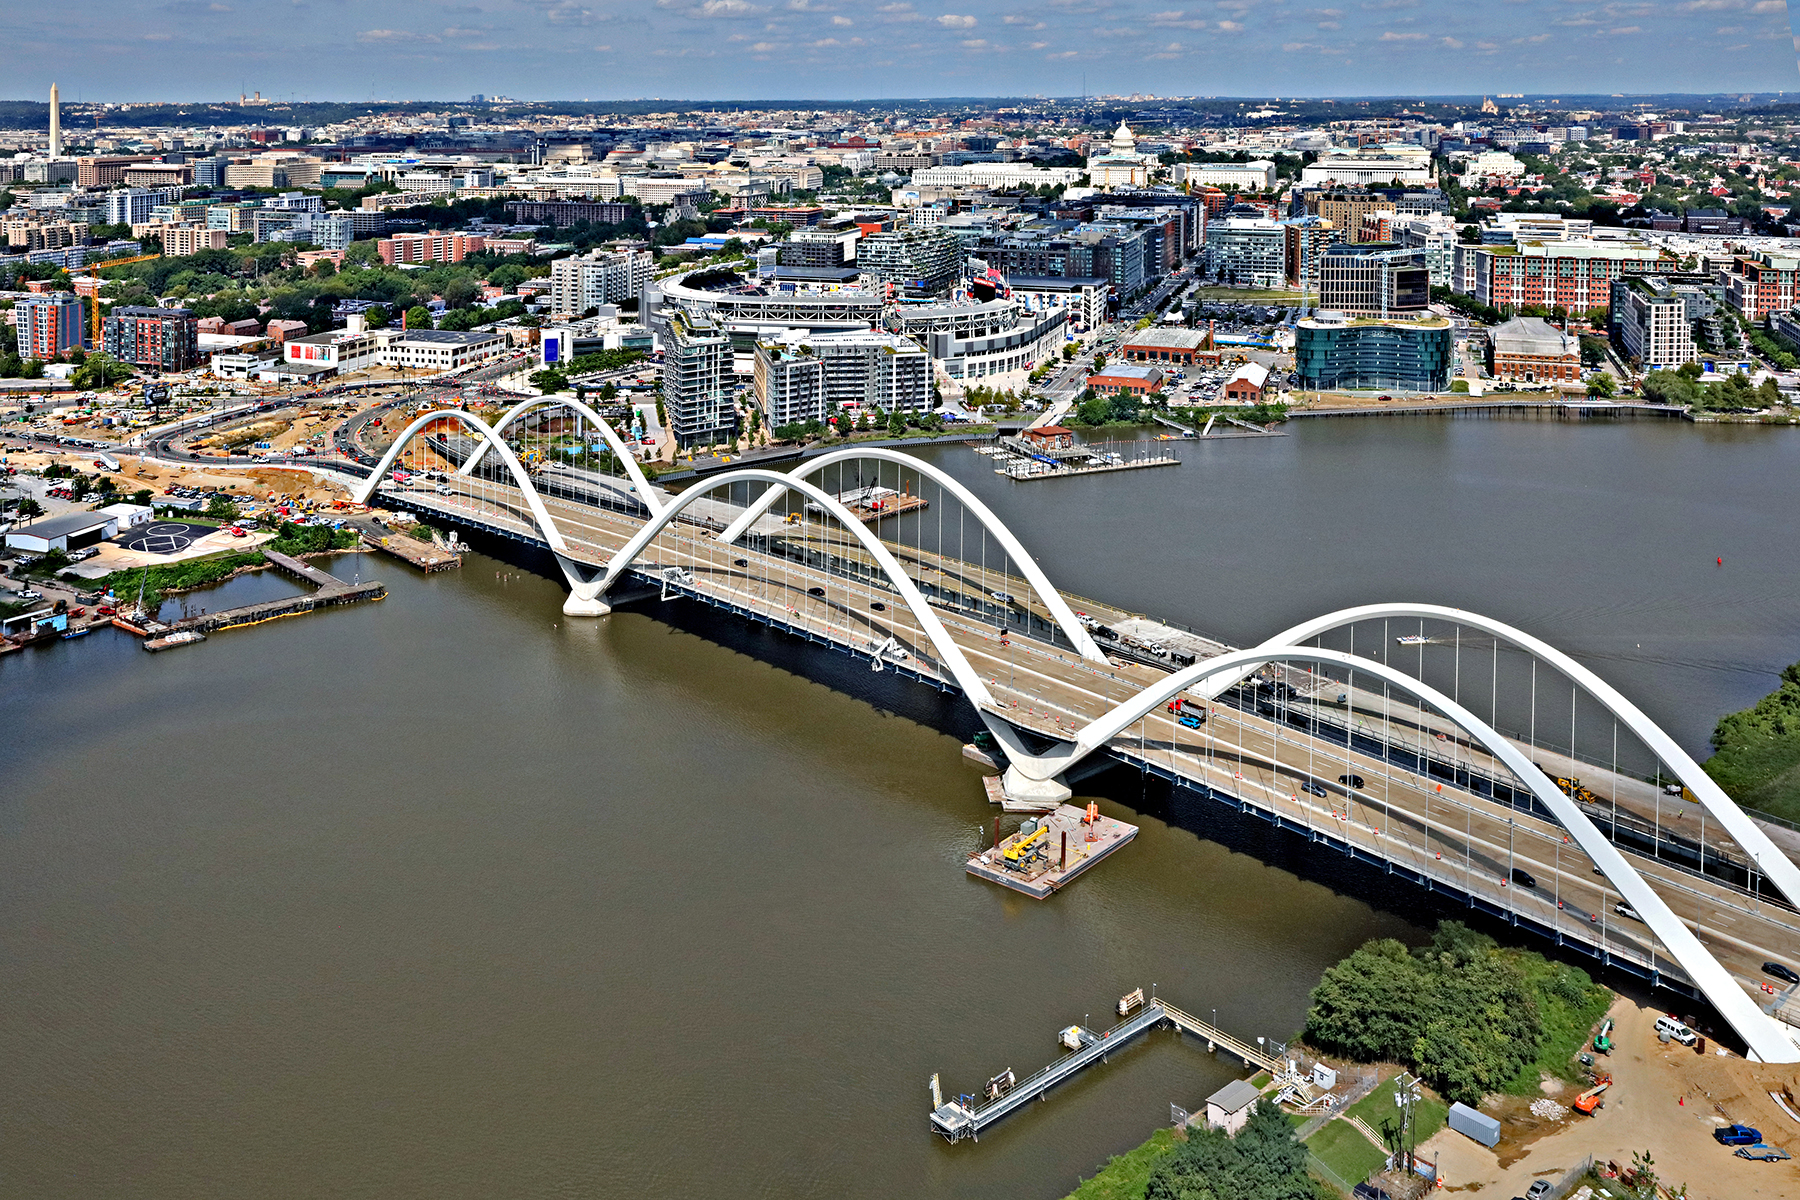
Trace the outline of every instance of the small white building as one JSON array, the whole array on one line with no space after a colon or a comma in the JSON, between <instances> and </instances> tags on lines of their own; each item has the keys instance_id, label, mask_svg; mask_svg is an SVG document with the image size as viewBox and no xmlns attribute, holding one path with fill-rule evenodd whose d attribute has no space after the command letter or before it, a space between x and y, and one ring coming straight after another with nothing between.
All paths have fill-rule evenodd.
<instances>
[{"instance_id":1,"label":"small white building","mask_svg":"<svg viewBox=\"0 0 1800 1200\"><path fill-rule=\"evenodd\" d=\"M1261 1096L1261 1091L1247 1080L1235 1080L1209 1096L1205 1103L1205 1120L1209 1128L1221 1129L1233 1137L1246 1124Z\"/></svg>"},{"instance_id":2,"label":"small white building","mask_svg":"<svg viewBox=\"0 0 1800 1200\"><path fill-rule=\"evenodd\" d=\"M135 528L149 523L154 520L155 513L151 506L126 503L120 502L97 510L97 515L110 517L115 520L119 531Z\"/></svg>"}]
</instances>

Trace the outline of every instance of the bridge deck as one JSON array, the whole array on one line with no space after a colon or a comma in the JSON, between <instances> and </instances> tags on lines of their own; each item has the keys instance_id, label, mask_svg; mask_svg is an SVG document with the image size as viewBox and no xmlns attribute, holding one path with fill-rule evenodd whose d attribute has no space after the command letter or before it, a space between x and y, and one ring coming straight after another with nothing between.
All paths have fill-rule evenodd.
<instances>
[{"instance_id":1,"label":"bridge deck","mask_svg":"<svg viewBox=\"0 0 1800 1200\"><path fill-rule=\"evenodd\" d=\"M1328 733L1350 719L1335 683L1284 705L1273 717L1219 700L1200 729L1179 727L1169 712L1155 712L1110 744L1114 756L1431 888L1656 981L1687 990L1686 976L1639 922L1617 912L1621 898L1552 819L1477 791L1481 780L1511 781L1507 769L1436 716L1405 709L1382 745ZM834 527L804 520L727 547L715 539L723 513L667 527L641 555L635 571L671 590L857 654L872 655L891 637L903 654L883 657L905 673L947 690L956 685L892 587L855 544ZM1168 668L1114 657L1102 666L1051 640L1049 615L1022 580L997 568L888 543L995 697L994 712L1019 728L1066 741L1083 725L1167 673ZM1784 1016L1787 994L1766 993L1763 961L1800 962L1800 918L1780 897L1732 884L1661 857L1663 843L1637 847L1622 841L1634 864L1749 993ZM481 528L539 546L546 546L516 489L489 480L459 479L446 495L420 488L383 487L389 501L461 528ZM576 560L598 570L640 526L640 518L564 494L543 497ZM1582 777L1602 799L1628 813L1658 801L1648 784L1587 765ZM1131 615L1072 597L1071 602L1109 625ZM1378 697L1355 694L1358 718L1379 712ZM1515 868L1535 877L1535 888L1514 885ZM1714 834L1708 855L1732 853ZM994 591L1018 598L1010 604L993 600ZM1338 782L1360 774L1362 788Z\"/></svg>"}]
</instances>

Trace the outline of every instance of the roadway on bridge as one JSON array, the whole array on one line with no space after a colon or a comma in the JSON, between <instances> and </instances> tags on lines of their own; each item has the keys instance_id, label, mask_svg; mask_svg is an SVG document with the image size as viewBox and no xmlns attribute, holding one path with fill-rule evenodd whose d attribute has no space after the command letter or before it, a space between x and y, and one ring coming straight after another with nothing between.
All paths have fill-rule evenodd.
<instances>
[{"instance_id":1,"label":"roadway on bridge","mask_svg":"<svg viewBox=\"0 0 1800 1200\"><path fill-rule=\"evenodd\" d=\"M1257 715L1217 704L1200 730L1181 727L1167 711L1157 711L1112 743L1116 750L1288 817L1297 824L1477 896L1507 912L1680 980L1686 974L1653 944L1646 927L1616 911L1621 900L1558 825ZM683 588L867 653L891 635L907 654L906 666L952 686L949 675L884 576L827 570L824 561L867 562L867 556L835 527L808 521L794 526L784 539L805 552L804 561L761 549L752 538L732 547L717 543L713 530L679 522L661 532L638 562L643 575L684 570ZM1017 628L1024 611L1043 629L1048 616L1036 602L1013 607L990 602L992 590L1026 600L1028 586L1015 575L889 543L902 562L910 566L950 634L991 688L1004 718L1022 728L1069 740L1079 728L1166 673L1138 663L1093 664ZM1748 992L1767 1005L1763 961L1800 962L1800 917L1781 903L1634 853L1631 861ZM487 480L452 478L447 491L389 488L410 507L495 527L541 543L516 487ZM543 498L575 556L598 568L640 527L637 518L551 493ZM1485 754L1464 746L1459 760L1500 780L1511 774ZM1514 868L1535 877L1534 888L1512 883ZM1364 787L1346 787L1339 777L1362 775ZM1307 781L1323 787L1323 798L1301 790ZM1013 610L1010 628L999 628L1004 610ZM1124 614L1099 610L1094 615L1110 621Z\"/></svg>"}]
</instances>

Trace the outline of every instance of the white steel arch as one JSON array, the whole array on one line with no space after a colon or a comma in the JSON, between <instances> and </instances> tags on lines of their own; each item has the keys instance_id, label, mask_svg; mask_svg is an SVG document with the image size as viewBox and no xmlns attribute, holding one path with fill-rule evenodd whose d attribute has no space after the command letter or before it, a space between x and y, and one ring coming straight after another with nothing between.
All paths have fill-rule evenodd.
<instances>
[{"instance_id":1,"label":"white steel arch","mask_svg":"<svg viewBox=\"0 0 1800 1200\"><path fill-rule=\"evenodd\" d=\"M1056 623L1083 657L1094 662L1106 662L1106 658L1043 571L1016 536L969 489L940 468L909 455L878 447L864 447L835 451L802 463L788 473L791 478L805 478L837 463L866 458L890 462L913 469L950 492L1000 544L1042 600ZM721 542L734 543L782 497L786 485L769 488L748 506L748 510L720 535Z\"/></svg>"},{"instance_id":2,"label":"white steel arch","mask_svg":"<svg viewBox=\"0 0 1800 1200\"><path fill-rule=\"evenodd\" d=\"M480 440L493 448L511 473L552 550L561 557L570 554L567 545L520 461L494 430L472 414L456 409L445 409L421 415L402 431L385 452L368 478L360 482L351 495L359 503L366 504L414 435L434 422L447 419L456 420L472 430Z\"/></svg>"},{"instance_id":3,"label":"white steel arch","mask_svg":"<svg viewBox=\"0 0 1800 1200\"><path fill-rule=\"evenodd\" d=\"M743 468L717 475L680 494L674 501L647 523L612 557L601 577L587 582L572 582L572 599L586 603L596 602L652 541L690 505L716 488L739 482L762 482L797 489L837 519L871 554L919 622L920 627L969 700L979 708L995 703L985 684L890 550L843 504L813 484L761 468Z\"/></svg>"},{"instance_id":4,"label":"white steel arch","mask_svg":"<svg viewBox=\"0 0 1800 1200\"><path fill-rule=\"evenodd\" d=\"M1385 603L1349 608L1317 617L1265 640L1263 647L1295 647L1333 629L1368 620L1399 618L1438 620L1477 629L1514 644L1564 674L1614 716L1668 766L1713 818L1755 861L1760 872L1769 878L1792 903L1800 906L1800 869L1675 741L1623 695L1569 655L1519 629L1480 614L1444 606L1403 603ZM1216 684L1208 695L1215 696L1235 680Z\"/></svg>"},{"instance_id":5,"label":"white steel arch","mask_svg":"<svg viewBox=\"0 0 1800 1200\"><path fill-rule=\"evenodd\" d=\"M654 516L665 506L662 494L654 489L636 461L635 454L605 419L591 407L577 399L553 395L528 398L516 404L505 412L491 427L500 436L508 426L535 408L562 405L575 410L595 425L608 445L620 459L624 469L634 484L638 495ZM487 453L487 444L481 442L455 473L467 476Z\"/></svg>"},{"instance_id":6,"label":"white steel arch","mask_svg":"<svg viewBox=\"0 0 1800 1200\"><path fill-rule=\"evenodd\" d=\"M1800 1062L1800 1048L1775 1018L1766 1015L1590 819L1512 743L1454 700L1397 669L1337 651L1300 647L1263 647L1219 656L1165 677L1080 730L1073 748L1066 753L1013 763L1027 778L1046 779L1079 761L1152 711L1189 688L1221 677L1234 680L1263 663L1293 661L1334 664L1379 678L1413 694L1463 728L1525 783L1656 935L1663 946L1758 1057L1767 1062Z\"/></svg>"}]
</instances>

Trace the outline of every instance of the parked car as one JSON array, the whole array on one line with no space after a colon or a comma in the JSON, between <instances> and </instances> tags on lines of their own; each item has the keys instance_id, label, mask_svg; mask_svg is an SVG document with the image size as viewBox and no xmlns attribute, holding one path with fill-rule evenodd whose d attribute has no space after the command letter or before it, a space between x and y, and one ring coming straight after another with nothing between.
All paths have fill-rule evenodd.
<instances>
[{"instance_id":1,"label":"parked car","mask_svg":"<svg viewBox=\"0 0 1800 1200\"><path fill-rule=\"evenodd\" d=\"M1743 1124L1733 1124L1714 1130L1713 1135L1720 1144L1730 1146L1758 1144L1762 1142L1762 1135L1757 1129Z\"/></svg>"},{"instance_id":2,"label":"parked car","mask_svg":"<svg viewBox=\"0 0 1800 1200\"><path fill-rule=\"evenodd\" d=\"M1362 790L1365 786L1365 781L1360 775L1354 774L1347 774L1338 776L1338 782L1354 790Z\"/></svg>"},{"instance_id":3,"label":"parked car","mask_svg":"<svg viewBox=\"0 0 1800 1200\"><path fill-rule=\"evenodd\" d=\"M1686 1046L1693 1046L1699 1037L1691 1028L1674 1016L1666 1015L1656 1018L1655 1029L1658 1035L1667 1034L1670 1039Z\"/></svg>"},{"instance_id":4,"label":"parked car","mask_svg":"<svg viewBox=\"0 0 1800 1200\"><path fill-rule=\"evenodd\" d=\"M1762 970L1766 974L1790 984L1800 984L1800 974L1783 964L1776 962L1765 962L1762 966Z\"/></svg>"},{"instance_id":5,"label":"parked car","mask_svg":"<svg viewBox=\"0 0 1800 1200\"><path fill-rule=\"evenodd\" d=\"M1541 1200L1553 1189L1550 1181L1539 1179L1532 1182L1526 1193L1526 1200Z\"/></svg>"},{"instance_id":6,"label":"parked car","mask_svg":"<svg viewBox=\"0 0 1800 1200\"><path fill-rule=\"evenodd\" d=\"M1741 1147L1735 1152L1738 1157L1758 1161L1784 1161L1793 1158L1790 1153L1782 1149L1764 1144L1759 1143L1749 1146Z\"/></svg>"}]
</instances>

